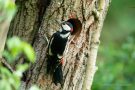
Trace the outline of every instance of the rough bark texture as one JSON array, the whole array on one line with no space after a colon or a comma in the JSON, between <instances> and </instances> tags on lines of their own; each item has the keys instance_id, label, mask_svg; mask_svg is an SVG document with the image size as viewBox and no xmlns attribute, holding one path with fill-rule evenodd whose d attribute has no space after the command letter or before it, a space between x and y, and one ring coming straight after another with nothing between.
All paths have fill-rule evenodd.
<instances>
[{"instance_id":1,"label":"rough bark texture","mask_svg":"<svg viewBox=\"0 0 135 90\"><path fill-rule=\"evenodd\" d=\"M65 90L89 90L92 84L93 79L95 71L96 71L96 60L97 52L99 44L99 39L101 30L103 23L109 4L109 0L51 0L53 1L47 0L16 0L16 4L18 5L18 11L14 19L11 24L10 29L9 35L15 35L19 36L32 44L36 52L37 57L35 63L31 65L29 70L28 71L27 75L26 82L22 82L22 87L21 85L22 90L29 88L32 84L36 84L37 85L43 90L60 90L58 89ZM46 55L47 41L50 37L55 31L59 30L59 25L58 21L67 20L71 18L71 17L80 20L82 25L79 24L75 29L80 29L76 28L82 26L80 32L73 35L71 37L68 44L67 49L68 52L65 52L64 57L65 62L63 67L64 77L64 83L63 87L57 86L54 85L51 80L51 76L47 75L46 72ZM77 23L79 22L74 22Z\"/></svg>"}]
</instances>

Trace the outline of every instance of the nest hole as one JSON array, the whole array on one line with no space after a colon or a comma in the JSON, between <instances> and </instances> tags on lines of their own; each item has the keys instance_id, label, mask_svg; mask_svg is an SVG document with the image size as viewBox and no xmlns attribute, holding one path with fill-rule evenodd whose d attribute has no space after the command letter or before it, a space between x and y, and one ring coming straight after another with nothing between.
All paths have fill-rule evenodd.
<instances>
[{"instance_id":1,"label":"nest hole","mask_svg":"<svg viewBox=\"0 0 135 90\"><path fill-rule=\"evenodd\" d=\"M78 36L81 32L82 28L82 24L80 20L76 18L72 18L66 21L70 22L73 26L73 33L72 31L71 35L77 35Z\"/></svg>"}]
</instances>

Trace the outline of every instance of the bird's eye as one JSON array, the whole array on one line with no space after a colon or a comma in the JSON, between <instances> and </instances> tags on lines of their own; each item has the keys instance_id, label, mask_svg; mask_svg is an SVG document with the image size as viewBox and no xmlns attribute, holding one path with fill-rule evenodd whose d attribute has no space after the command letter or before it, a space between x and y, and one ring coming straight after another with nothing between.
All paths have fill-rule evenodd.
<instances>
[{"instance_id":1,"label":"bird's eye","mask_svg":"<svg viewBox=\"0 0 135 90\"><path fill-rule=\"evenodd\" d=\"M65 23L62 24L65 25Z\"/></svg>"}]
</instances>

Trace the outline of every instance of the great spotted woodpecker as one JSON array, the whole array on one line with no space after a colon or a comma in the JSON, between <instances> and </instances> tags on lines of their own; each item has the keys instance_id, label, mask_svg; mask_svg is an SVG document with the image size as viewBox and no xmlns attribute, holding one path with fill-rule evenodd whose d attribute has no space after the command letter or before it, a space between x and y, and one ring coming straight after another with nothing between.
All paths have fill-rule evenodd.
<instances>
[{"instance_id":1,"label":"great spotted woodpecker","mask_svg":"<svg viewBox=\"0 0 135 90\"><path fill-rule=\"evenodd\" d=\"M61 26L60 30L54 33L51 38L48 46L48 53L47 68L47 73L51 73L53 76L53 81L55 84L56 86L59 82L62 86L63 82L63 74L62 70L63 58L63 54L65 50L66 44L67 46L67 42L69 38L69 37L73 31L73 26L70 22L66 21L62 23Z\"/></svg>"}]
</instances>

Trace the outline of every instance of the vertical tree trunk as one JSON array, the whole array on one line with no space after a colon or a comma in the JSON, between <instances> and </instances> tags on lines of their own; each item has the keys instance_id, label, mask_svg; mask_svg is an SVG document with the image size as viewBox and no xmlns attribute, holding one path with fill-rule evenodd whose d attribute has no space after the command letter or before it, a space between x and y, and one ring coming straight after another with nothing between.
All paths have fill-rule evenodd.
<instances>
[{"instance_id":1,"label":"vertical tree trunk","mask_svg":"<svg viewBox=\"0 0 135 90\"><path fill-rule=\"evenodd\" d=\"M10 30L9 35L16 35L21 37L32 44L36 52L37 57L35 63L31 65L31 66L27 74L26 82L21 83L23 84L22 89L26 89L30 87L33 83L34 84L38 85L42 90L60 90L58 89L67 90L89 90L92 84L93 78L96 71L96 59L99 43L99 39L101 30L106 14L109 4L109 0L51 0L16 0L16 4L18 5L18 11L15 17L10 26ZM63 87L57 86L54 85L51 80L51 76L47 75L46 72L46 55L47 41L50 37L55 31L59 30L59 23L56 21L68 20L70 19L74 23L75 28L73 29L79 30L76 34L72 35L68 43L68 52L65 52L64 57L65 62L63 67L64 77L64 83Z\"/></svg>"}]
</instances>

